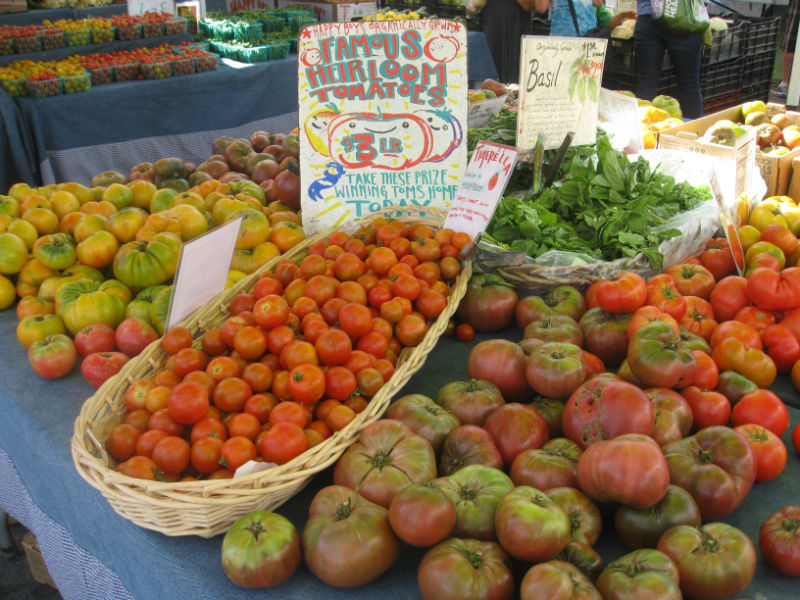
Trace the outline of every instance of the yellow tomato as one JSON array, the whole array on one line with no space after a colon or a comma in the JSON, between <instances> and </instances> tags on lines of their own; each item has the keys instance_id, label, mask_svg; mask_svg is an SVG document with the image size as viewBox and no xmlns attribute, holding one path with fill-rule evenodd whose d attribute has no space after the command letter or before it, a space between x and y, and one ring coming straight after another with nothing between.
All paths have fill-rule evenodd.
<instances>
[{"instance_id":1,"label":"yellow tomato","mask_svg":"<svg viewBox=\"0 0 800 600\"><path fill-rule=\"evenodd\" d=\"M6 277L0 274L0 310L4 310L12 305L16 299L16 292L14 284Z\"/></svg>"}]
</instances>

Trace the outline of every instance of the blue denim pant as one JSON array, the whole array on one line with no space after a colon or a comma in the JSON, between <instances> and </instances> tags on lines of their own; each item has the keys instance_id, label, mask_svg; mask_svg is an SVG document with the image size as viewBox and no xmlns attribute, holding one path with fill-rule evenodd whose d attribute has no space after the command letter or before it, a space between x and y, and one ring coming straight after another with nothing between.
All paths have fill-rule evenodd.
<instances>
[{"instance_id":1,"label":"blue denim pant","mask_svg":"<svg viewBox=\"0 0 800 600\"><path fill-rule=\"evenodd\" d=\"M703 115L702 96L700 86L700 70L702 47L702 34L673 34L656 23L649 14L638 16L634 32L635 49L637 60L637 76L638 80L636 94L640 99L651 100L657 95L665 51L668 51L675 71L680 91L679 100L684 117L697 118Z\"/></svg>"}]
</instances>

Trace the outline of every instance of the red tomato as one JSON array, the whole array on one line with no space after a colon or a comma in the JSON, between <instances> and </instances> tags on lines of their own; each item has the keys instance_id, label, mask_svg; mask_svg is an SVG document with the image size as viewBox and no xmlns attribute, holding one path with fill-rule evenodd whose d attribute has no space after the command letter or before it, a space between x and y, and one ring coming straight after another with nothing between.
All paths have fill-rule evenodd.
<instances>
[{"instance_id":1,"label":"red tomato","mask_svg":"<svg viewBox=\"0 0 800 600\"><path fill-rule=\"evenodd\" d=\"M674 279L666 273L662 273L649 279L646 284L647 293L646 304L657 308L677 319L681 318L685 312L686 306L683 296L677 289Z\"/></svg>"},{"instance_id":2,"label":"red tomato","mask_svg":"<svg viewBox=\"0 0 800 600\"><path fill-rule=\"evenodd\" d=\"M266 329L271 329L280 325L286 324L289 318L290 308L286 300L281 296L275 294L271 294L258 299L255 304L253 311L253 317L256 323Z\"/></svg>"},{"instance_id":3,"label":"red tomato","mask_svg":"<svg viewBox=\"0 0 800 600\"><path fill-rule=\"evenodd\" d=\"M170 329L165 332L161 342L163 350L171 355L176 354L180 349L191 347L193 340L191 332L186 327L177 327L177 326Z\"/></svg>"},{"instance_id":4,"label":"red tomato","mask_svg":"<svg viewBox=\"0 0 800 600\"><path fill-rule=\"evenodd\" d=\"M687 306L687 310L683 317L679 320L679 324L686 328L689 332L700 336L707 341L718 324L714 317L713 309L710 303L706 300L698 296L686 295L685 298Z\"/></svg>"},{"instance_id":5,"label":"red tomato","mask_svg":"<svg viewBox=\"0 0 800 600\"><path fill-rule=\"evenodd\" d=\"M748 284L748 294L755 305L765 310L783 310L797 308L800 297L800 267L789 267L777 272L769 268L761 267L754 270L747 276Z\"/></svg>"},{"instance_id":6,"label":"red tomato","mask_svg":"<svg viewBox=\"0 0 800 600\"><path fill-rule=\"evenodd\" d=\"M760 333L768 326L776 323L776 317L772 312L753 306L745 306L735 313L734 319L749 324Z\"/></svg>"},{"instance_id":7,"label":"red tomato","mask_svg":"<svg viewBox=\"0 0 800 600\"><path fill-rule=\"evenodd\" d=\"M768 564L783 574L796 577L800 576L800 523L800 505L787 505L770 515L762 524L759 531L759 545L761 552Z\"/></svg>"},{"instance_id":8,"label":"red tomato","mask_svg":"<svg viewBox=\"0 0 800 600\"><path fill-rule=\"evenodd\" d=\"M243 436L236 436L228 439L224 442L220 451L221 455L220 463L233 472L240 466L250 460L256 459L257 451L253 441Z\"/></svg>"},{"instance_id":9,"label":"red tomato","mask_svg":"<svg viewBox=\"0 0 800 600\"><path fill-rule=\"evenodd\" d=\"M766 327L762 332L763 343L765 350L775 363L778 372L787 372L791 370L793 366L800 358L800 342L788 328L780 324L774 324Z\"/></svg>"},{"instance_id":10,"label":"red tomato","mask_svg":"<svg viewBox=\"0 0 800 600\"><path fill-rule=\"evenodd\" d=\"M733 319L738 311L745 307L750 305L750 299L747 290L747 278L735 275L730 275L718 281L710 295L709 299L713 309L714 315L716 320L721 322Z\"/></svg>"},{"instance_id":11,"label":"red tomato","mask_svg":"<svg viewBox=\"0 0 800 600\"><path fill-rule=\"evenodd\" d=\"M414 546L427 547L436 544L449 536L455 523L456 515L455 507L450 499L438 488L432 485L424 484L411 484L395 496L389 506L389 521L395 534L402 540Z\"/></svg>"},{"instance_id":12,"label":"red tomato","mask_svg":"<svg viewBox=\"0 0 800 600\"><path fill-rule=\"evenodd\" d=\"M792 443L796 451L796 452L800 454L800 423L795 425L792 431L791 437Z\"/></svg>"},{"instance_id":13,"label":"red tomato","mask_svg":"<svg viewBox=\"0 0 800 600\"><path fill-rule=\"evenodd\" d=\"M722 340L728 337L735 337L741 340L746 348L752 348L761 349L763 346L760 333L755 328L748 324L740 321L730 320L719 324L713 332L708 341L712 349L716 347Z\"/></svg>"},{"instance_id":14,"label":"red tomato","mask_svg":"<svg viewBox=\"0 0 800 600\"><path fill-rule=\"evenodd\" d=\"M783 471L787 458L787 450L781 439L769 430L760 425L752 424L746 424L734 427L734 430L744 436L753 450L756 462L756 481L767 481L775 478Z\"/></svg>"},{"instance_id":15,"label":"red tomato","mask_svg":"<svg viewBox=\"0 0 800 600\"><path fill-rule=\"evenodd\" d=\"M260 327L252 326L245 326L238 330L234 336L233 347L237 354L246 360L251 361L257 360L263 355L267 348L267 340L263 331Z\"/></svg>"},{"instance_id":16,"label":"red tomato","mask_svg":"<svg viewBox=\"0 0 800 600\"><path fill-rule=\"evenodd\" d=\"M731 405L727 398L721 393L711 390L704 390L693 385L683 389L680 392L690 406L693 417L693 426L696 431L713 425L726 425L731 416Z\"/></svg>"},{"instance_id":17,"label":"red tomato","mask_svg":"<svg viewBox=\"0 0 800 600\"><path fill-rule=\"evenodd\" d=\"M84 358L81 364L81 372L83 375L95 389L99 388L107 379L118 373L123 366L128 362L129 358L126 354L119 352L100 352L90 354ZM48 344L48 340L58 336L51 336L42 342L36 342L29 350L29 356L37 351L33 349L40 344ZM71 354L74 366L74 360L75 354L72 342L67 337L71 350ZM34 369L41 375L46 377L49 375L43 375L34 365Z\"/></svg>"},{"instance_id":18,"label":"red tomato","mask_svg":"<svg viewBox=\"0 0 800 600\"><path fill-rule=\"evenodd\" d=\"M695 296L708 300L716 282L714 277L710 271L702 265L682 264L677 264L664 269L664 273L671 275L675 281L675 286L680 293L685 296Z\"/></svg>"},{"instance_id":19,"label":"red tomato","mask_svg":"<svg viewBox=\"0 0 800 600\"><path fill-rule=\"evenodd\" d=\"M625 312L632 313L644 304L647 297L647 290L645 282L638 274L631 272L622 272L617 276L595 282L589 288L594 287L594 296L599 307L606 312L614 314Z\"/></svg>"},{"instance_id":20,"label":"red tomato","mask_svg":"<svg viewBox=\"0 0 800 600\"><path fill-rule=\"evenodd\" d=\"M73 340L77 354L83 358L94 352L110 352L115 350L115 338L114 329L105 323L95 323L86 326L76 333Z\"/></svg>"},{"instance_id":21,"label":"red tomato","mask_svg":"<svg viewBox=\"0 0 800 600\"><path fill-rule=\"evenodd\" d=\"M182 473L188 466L190 459L190 446L183 438L176 436L168 435L156 443L153 449L152 456L153 461L167 474L178 475Z\"/></svg>"},{"instance_id":22,"label":"red tomato","mask_svg":"<svg viewBox=\"0 0 800 600\"><path fill-rule=\"evenodd\" d=\"M715 238L708 241L705 249L698 257L702 265L711 272L714 278L718 281L723 278L736 272L736 264L727 238Z\"/></svg>"},{"instance_id":23,"label":"red tomato","mask_svg":"<svg viewBox=\"0 0 800 600\"><path fill-rule=\"evenodd\" d=\"M128 459L136 453L136 448L138 439L142 433L142 430L129 424L122 423L113 428L106 442L106 448L109 454L118 462L122 462Z\"/></svg>"},{"instance_id":24,"label":"red tomato","mask_svg":"<svg viewBox=\"0 0 800 600\"><path fill-rule=\"evenodd\" d=\"M187 424L195 424L206 416L210 404L207 388L197 383L189 382L183 382L178 384L171 390L168 402L168 408L170 416L178 423Z\"/></svg>"},{"instance_id":25,"label":"red tomato","mask_svg":"<svg viewBox=\"0 0 800 600\"><path fill-rule=\"evenodd\" d=\"M313 404L322 398L325 392L325 376L322 370L318 366L310 364L302 364L293 368L289 375L289 392L294 399L302 404Z\"/></svg>"},{"instance_id":26,"label":"red tomato","mask_svg":"<svg viewBox=\"0 0 800 600\"><path fill-rule=\"evenodd\" d=\"M731 420L734 427L751 423L763 426L780 438L789 426L789 414L785 404L774 392L766 389L759 389L744 396L740 400L733 408Z\"/></svg>"},{"instance_id":27,"label":"red tomato","mask_svg":"<svg viewBox=\"0 0 800 600\"><path fill-rule=\"evenodd\" d=\"M474 339L475 333L473 326L467 323L460 323L456 328L456 336L458 340L466 342L472 341Z\"/></svg>"},{"instance_id":28,"label":"red tomato","mask_svg":"<svg viewBox=\"0 0 800 600\"><path fill-rule=\"evenodd\" d=\"M293 423L285 422L274 423L261 440L259 450L262 457L269 462L277 464L283 464L301 454L308 448L308 441L302 428Z\"/></svg>"}]
</instances>

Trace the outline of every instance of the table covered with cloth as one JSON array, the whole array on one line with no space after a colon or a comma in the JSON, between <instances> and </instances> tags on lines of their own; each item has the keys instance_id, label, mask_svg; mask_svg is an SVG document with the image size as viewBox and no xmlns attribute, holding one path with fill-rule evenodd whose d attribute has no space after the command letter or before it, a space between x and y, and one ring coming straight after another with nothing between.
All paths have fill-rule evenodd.
<instances>
[{"instance_id":1,"label":"table covered with cloth","mask_svg":"<svg viewBox=\"0 0 800 600\"><path fill-rule=\"evenodd\" d=\"M256 129L287 133L297 125L297 56L291 55L285 59L249 65L224 59L217 70L160 80L121 82L95 86L88 92L44 98L21 97L10 103L8 97L0 98L0 124L8 128L17 123L17 131L9 133L6 151L0 155L0 193L5 193L14 182L23 181L35 185L72 181L88 184L93 176L105 170L115 170L125 173L136 164L174 155L197 164L210 157L212 141L219 136L247 137ZM468 38L469 78L474 81L498 77L488 49L485 36L480 32L470 32ZM24 145L10 141L22 137Z\"/></svg>"},{"instance_id":2,"label":"table covered with cloth","mask_svg":"<svg viewBox=\"0 0 800 600\"><path fill-rule=\"evenodd\" d=\"M15 338L16 319L11 308L0 314L0 339L5 343L0 369L0 506L35 533L51 574L65 600L181 598L210 599L340 599L355 600L380 598L387 600L421 598L415 573L425 550L403 544L398 561L385 575L359 589L345 590L327 586L310 573L304 563L286 583L271 590L249 590L238 587L227 579L220 564L221 535L208 539L193 536L171 537L139 527L115 513L103 496L80 477L73 465L70 449L73 424L85 399L94 392L77 369L65 379L52 381L41 379L33 372ZM789 430L783 437L789 448L789 460L783 473L772 481L756 483L742 505L722 521L734 524L756 541L760 523L780 507L800 500L800 458L790 445ZM521 331L513 329L495 334L481 334L470 344L442 337L422 368L399 394L422 393L435 398L438 389L449 381L467 379L467 357L475 342L494 337L521 340ZM754 580L740 596L788 599L798 597L799 580L778 574L763 561L760 556ZM332 482L332 467L317 475L299 494L277 509L302 532L310 502L317 490ZM606 520L602 536L595 546L607 563L628 552L613 532L613 525ZM800 396L785 376L774 388L790 405L790 428L800 421ZM517 588L528 566L517 562L514 575Z\"/></svg>"}]
</instances>

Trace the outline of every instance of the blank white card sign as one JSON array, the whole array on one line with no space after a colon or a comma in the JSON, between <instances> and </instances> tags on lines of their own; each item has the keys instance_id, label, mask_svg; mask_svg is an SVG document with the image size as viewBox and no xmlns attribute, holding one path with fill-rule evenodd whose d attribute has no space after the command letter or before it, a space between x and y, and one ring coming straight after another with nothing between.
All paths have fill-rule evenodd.
<instances>
[{"instance_id":1,"label":"blank white card sign","mask_svg":"<svg viewBox=\"0 0 800 600\"><path fill-rule=\"evenodd\" d=\"M171 328L223 291L225 287L232 258L242 219L239 217L212 230L188 242L183 245L167 321L167 329Z\"/></svg>"}]
</instances>

